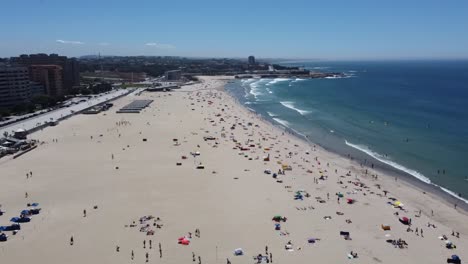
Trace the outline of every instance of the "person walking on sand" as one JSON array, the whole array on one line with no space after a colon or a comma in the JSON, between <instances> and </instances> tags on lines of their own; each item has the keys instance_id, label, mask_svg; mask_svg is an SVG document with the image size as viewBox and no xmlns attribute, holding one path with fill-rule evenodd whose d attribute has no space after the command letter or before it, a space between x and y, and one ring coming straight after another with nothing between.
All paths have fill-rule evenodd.
<instances>
[{"instance_id":1,"label":"person walking on sand","mask_svg":"<svg viewBox=\"0 0 468 264\"><path fill-rule=\"evenodd\" d=\"M201 256L198 256L198 262L199 260L198 264L201 264Z\"/></svg>"},{"instance_id":2,"label":"person walking on sand","mask_svg":"<svg viewBox=\"0 0 468 264\"><path fill-rule=\"evenodd\" d=\"M273 263L272 253L270 252L269 256L270 258L270 262Z\"/></svg>"},{"instance_id":3,"label":"person walking on sand","mask_svg":"<svg viewBox=\"0 0 468 264\"><path fill-rule=\"evenodd\" d=\"M268 255L268 246L265 246L265 254Z\"/></svg>"},{"instance_id":4,"label":"person walking on sand","mask_svg":"<svg viewBox=\"0 0 468 264\"><path fill-rule=\"evenodd\" d=\"M149 246L151 250L152 248L152 240L149 240Z\"/></svg>"},{"instance_id":5,"label":"person walking on sand","mask_svg":"<svg viewBox=\"0 0 468 264\"><path fill-rule=\"evenodd\" d=\"M159 248L160 258L162 258L162 250L161 243L159 243Z\"/></svg>"},{"instance_id":6,"label":"person walking on sand","mask_svg":"<svg viewBox=\"0 0 468 264\"><path fill-rule=\"evenodd\" d=\"M143 243L143 248L146 248L146 240L144 240Z\"/></svg>"},{"instance_id":7,"label":"person walking on sand","mask_svg":"<svg viewBox=\"0 0 468 264\"><path fill-rule=\"evenodd\" d=\"M146 252L146 262L150 261L149 260L149 254L150 253Z\"/></svg>"},{"instance_id":8,"label":"person walking on sand","mask_svg":"<svg viewBox=\"0 0 468 264\"><path fill-rule=\"evenodd\" d=\"M73 236L71 236L70 241L70 245L73 245L74 244L74 240Z\"/></svg>"},{"instance_id":9,"label":"person walking on sand","mask_svg":"<svg viewBox=\"0 0 468 264\"><path fill-rule=\"evenodd\" d=\"M195 254L196 253L192 252L192 261L195 262L196 261Z\"/></svg>"},{"instance_id":10,"label":"person walking on sand","mask_svg":"<svg viewBox=\"0 0 468 264\"><path fill-rule=\"evenodd\" d=\"M83 212L83 217L86 217L87 215L86 209L84 209Z\"/></svg>"},{"instance_id":11,"label":"person walking on sand","mask_svg":"<svg viewBox=\"0 0 468 264\"><path fill-rule=\"evenodd\" d=\"M134 258L134 251L132 249L131 254L131 260L135 259Z\"/></svg>"}]
</instances>

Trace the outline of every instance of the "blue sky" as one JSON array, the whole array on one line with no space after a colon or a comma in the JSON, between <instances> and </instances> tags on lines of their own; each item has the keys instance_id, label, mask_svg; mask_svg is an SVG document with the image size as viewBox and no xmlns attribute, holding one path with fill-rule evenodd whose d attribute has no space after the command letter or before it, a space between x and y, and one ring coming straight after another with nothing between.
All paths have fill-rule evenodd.
<instances>
[{"instance_id":1,"label":"blue sky","mask_svg":"<svg viewBox=\"0 0 468 264\"><path fill-rule=\"evenodd\" d=\"M73 56L101 53L105 55L168 55L214 57L245 57L252 54L261 57L341 59L462 58L468 58L468 1L414 0L398 1L361 0L325 1L277 1L239 0L235 1L173 0L125 0L93 0L31 0L17 1L0 0L0 57L13 56L24 53L56 53Z\"/></svg>"}]
</instances>

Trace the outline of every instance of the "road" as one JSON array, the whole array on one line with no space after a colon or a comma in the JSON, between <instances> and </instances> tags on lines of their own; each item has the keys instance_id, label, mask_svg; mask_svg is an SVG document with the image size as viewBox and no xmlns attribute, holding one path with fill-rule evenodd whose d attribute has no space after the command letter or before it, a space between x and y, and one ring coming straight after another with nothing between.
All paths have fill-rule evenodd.
<instances>
[{"instance_id":1,"label":"road","mask_svg":"<svg viewBox=\"0 0 468 264\"><path fill-rule=\"evenodd\" d=\"M120 90L115 90L97 97L92 98L84 102L64 108L61 108L32 118L25 120L0 128L0 137L3 136L4 132L8 132L10 134L19 129L29 130L52 120L58 120L68 116L70 116L84 109L94 106L112 99L125 94L130 90L122 89Z\"/></svg>"}]
</instances>

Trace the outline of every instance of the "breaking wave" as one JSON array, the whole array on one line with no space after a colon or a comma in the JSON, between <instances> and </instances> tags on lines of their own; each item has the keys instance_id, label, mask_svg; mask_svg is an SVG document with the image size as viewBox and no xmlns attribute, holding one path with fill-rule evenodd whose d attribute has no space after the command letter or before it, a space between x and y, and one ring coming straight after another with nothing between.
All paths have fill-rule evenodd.
<instances>
[{"instance_id":1,"label":"breaking wave","mask_svg":"<svg viewBox=\"0 0 468 264\"><path fill-rule=\"evenodd\" d=\"M382 155L373 151L366 146L362 145L353 144L345 140L345 144L353 148L365 153L370 156L379 161L392 167L396 169L404 172L416 178L425 183L430 184L439 188L443 191L452 196L468 204L468 200L460 197L455 193L445 188L431 182L430 179L425 176L419 172L415 170L407 168L404 166L386 158Z\"/></svg>"},{"instance_id":2,"label":"breaking wave","mask_svg":"<svg viewBox=\"0 0 468 264\"><path fill-rule=\"evenodd\" d=\"M280 103L287 108L291 109L297 112L302 115L306 115L311 113L311 111L303 110L295 107L295 106L294 102L286 101L281 101Z\"/></svg>"}]
</instances>

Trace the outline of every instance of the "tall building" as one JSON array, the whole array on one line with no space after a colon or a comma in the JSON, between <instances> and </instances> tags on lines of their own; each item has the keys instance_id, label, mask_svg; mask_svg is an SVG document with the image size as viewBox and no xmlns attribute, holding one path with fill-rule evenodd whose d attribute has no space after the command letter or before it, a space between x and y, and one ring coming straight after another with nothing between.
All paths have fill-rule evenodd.
<instances>
[{"instance_id":1,"label":"tall building","mask_svg":"<svg viewBox=\"0 0 468 264\"><path fill-rule=\"evenodd\" d=\"M167 81L177 81L181 79L181 70L171 70L173 71L168 71L165 73L165 77Z\"/></svg>"},{"instance_id":2,"label":"tall building","mask_svg":"<svg viewBox=\"0 0 468 264\"><path fill-rule=\"evenodd\" d=\"M26 67L18 67L0 66L0 108L6 108L14 106L20 104L24 103L30 100L31 95L30 88L30 84L28 70Z\"/></svg>"},{"instance_id":3,"label":"tall building","mask_svg":"<svg viewBox=\"0 0 468 264\"><path fill-rule=\"evenodd\" d=\"M30 74L29 75L31 81L41 84L45 89L46 94L53 97L62 96L66 94L66 90L64 89L62 75L63 77L63 70L61 66L55 65L33 65L29 67Z\"/></svg>"},{"instance_id":4,"label":"tall building","mask_svg":"<svg viewBox=\"0 0 468 264\"><path fill-rule=\"evenodd\" d=\"M62 69L62 77L61 77L64 94L66 94L75 86L79 86L80 82L79 75L79 64L77 60L73 58L68 58L65 56L60 56L56 54L32 54L30 55L22 55L18 57L13 57L10 59L11 63L19 64L20 65L29 67L33 65L59 65Z\"/></svg>"},{"instance_id":5,"label":"tall building","mask_svg":"<svg viewBox=\"0 0 468 264\"><path fill-rule=\"evenodd\" d=\"M253 56L249 56L248 59L248 64L251 65L255 65L256 64L255 57Z\"/></svg>"}]
</instances>

